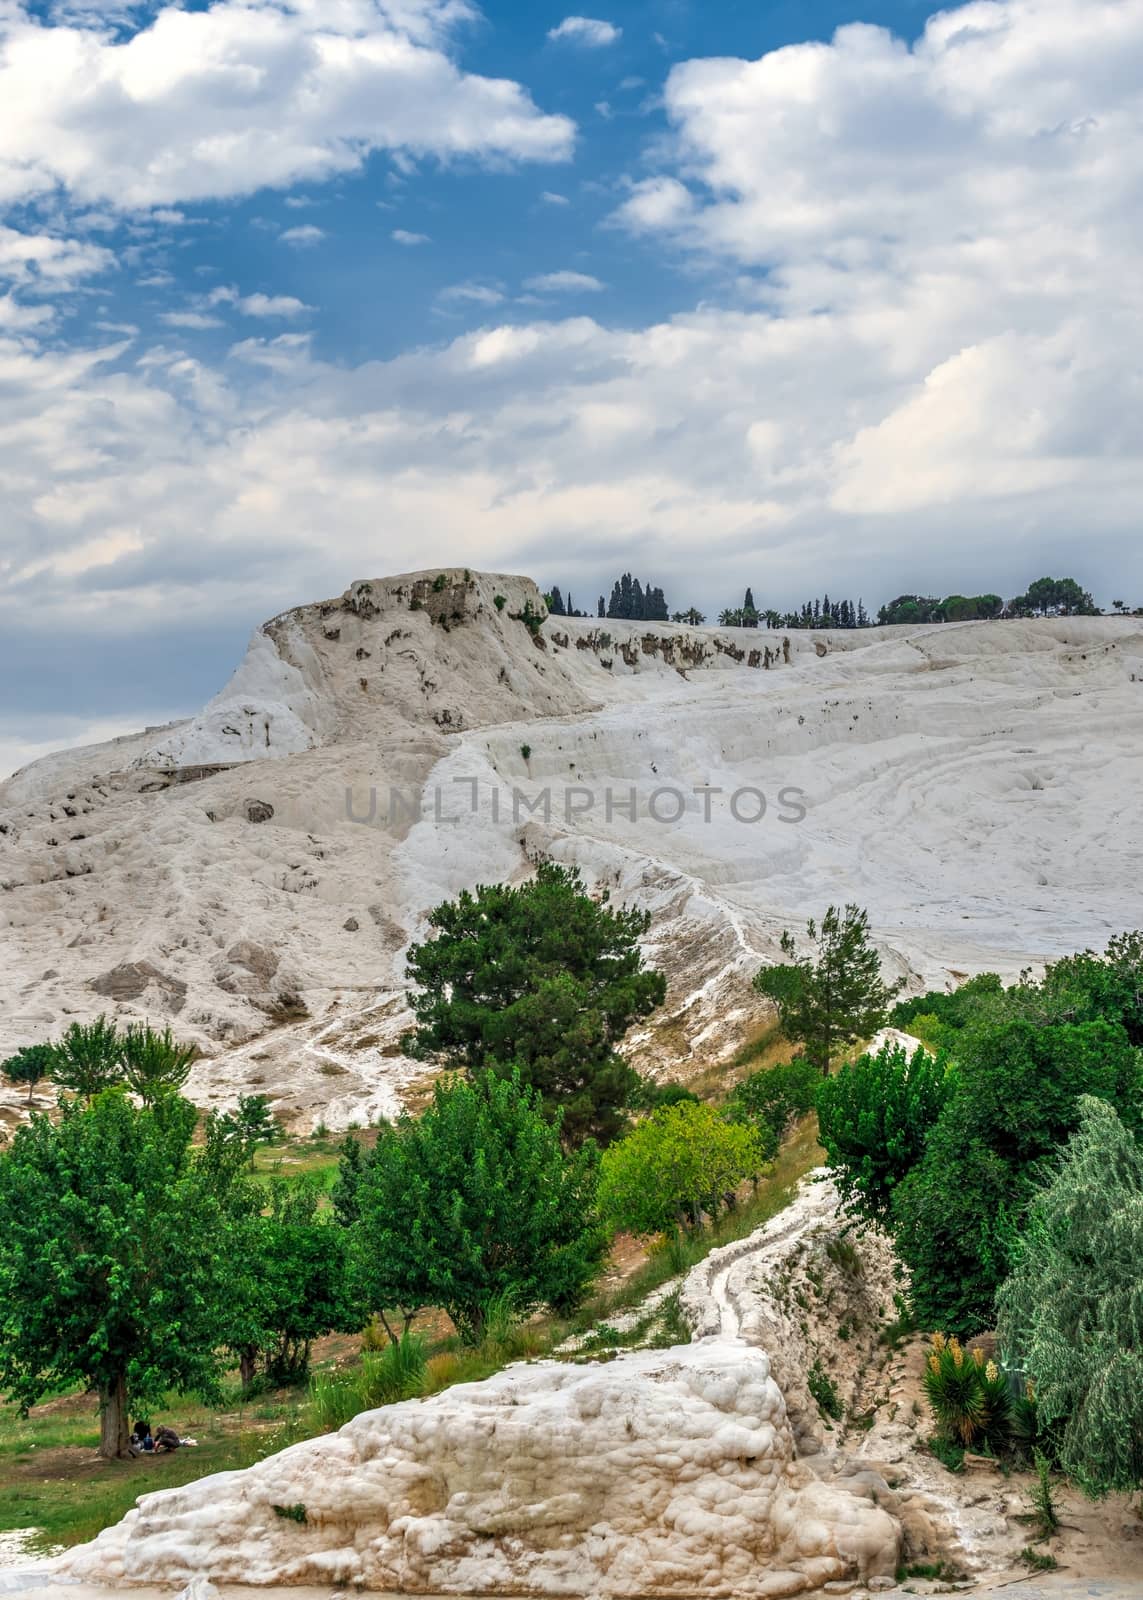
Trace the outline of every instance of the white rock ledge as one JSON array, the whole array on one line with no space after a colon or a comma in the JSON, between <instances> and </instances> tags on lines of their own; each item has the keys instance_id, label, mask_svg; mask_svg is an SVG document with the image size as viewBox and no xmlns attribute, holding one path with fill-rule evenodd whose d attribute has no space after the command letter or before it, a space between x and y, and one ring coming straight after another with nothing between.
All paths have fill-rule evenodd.
<instances>
[{"instance_id":1,"label":"white rock ledge","mask_svg":"<svg viewBox=\"0 0 1143 1600\"><path fill-rule=\"evenodd\" d=\"M362 1414L335 1435L299 1444L253 1467L145 1496L124 1521L55 1563L57 1573L114 1587L194 1579L262 1585L340 1583L413 1594L781 1597L801 1594L843 1577L891 1577L898 1558L899 1525L886 1512L838 1487L817 1482L796 1460L785 1405L763 1350L717 1338L668 1350L637 1352L597 1366L542 1362L510 1368L484 1382ZM279 1516L273 1507L305 1507L305 1524Z\"/></svg>"}]
</instances>

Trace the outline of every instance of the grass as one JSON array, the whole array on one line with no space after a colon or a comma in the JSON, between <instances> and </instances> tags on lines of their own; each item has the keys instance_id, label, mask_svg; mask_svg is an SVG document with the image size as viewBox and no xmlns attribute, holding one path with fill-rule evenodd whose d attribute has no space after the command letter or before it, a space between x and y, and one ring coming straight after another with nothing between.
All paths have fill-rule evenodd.
<instances>
[{"instance_id":1,"label":"grass","mask_svg":"<svg viewBox=\"0 0 1143 1600\"><path fill-rule=\"evenodd\" d=\"M99 1427L93 1399L72 1395L50 1400L21 1420L12 1407L0 1407L0 1529L40 1529L37 1545L47 1547L85 1542L127 1513L141 1494L191 1482L209 1473L246 1467L305 1435L298 1401L227 1412L210 1411L196 1402L170 1397L167 1405L149 1413L153 1426L166 1423L199 1440L199 1447L161 1456L144 1456L132 1461L106 1462L98 1457Z\"/></svg>"},{"instance_id":2,"label":"grass","mask_svg":"<svg viewBox=\"0 0 1143 1600\"><path fill-rule=\"evenodd\" d=\"M1031 1571L1049 1571L1058 1568L1059 1564L1056 1558L1049 1552L1036 1550L1033 1546L1025 1546L1020 1553L1019 1559L1027 1565Z\"/></svg>"}]
</instances>

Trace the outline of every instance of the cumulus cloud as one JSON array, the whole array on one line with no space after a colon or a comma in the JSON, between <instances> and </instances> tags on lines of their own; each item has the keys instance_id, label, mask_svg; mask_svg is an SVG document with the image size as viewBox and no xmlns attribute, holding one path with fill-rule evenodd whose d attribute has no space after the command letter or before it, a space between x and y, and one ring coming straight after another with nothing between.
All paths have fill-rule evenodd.
<instances>
[{"instance_id":1,"label":"cumulus cloud","mask_svg":"<svg viewBox=\"0 0 1143 1600\"><path fill-rule=\"evenodd\" d=\"M115 258L109 250L85 242L41 233L31 234L0 224L0 276L18 284L38 283L63 288L82 278L106 272L115 266Z\"/></svg>"},{"instance_id":2,"label":"cumulus cloud","mask_svg":"<svg viewBox=\"0 0 1143 1600\"><path fill-rule=\"evenodd\" d=\"M567 17L556 26L548 31L548 38L553 41L570 42L593 48L605 47L618 41L623 30L607 21L574 15Z\"/></svg>"},{"instance_id":3,"label":"cumulus cloud","mask_svg":"<svg viewBox=\"0 0 1143 1600\"><path fill-rule=\"evenodd\" d=\"M572 270L561 270L526 278L524 287L538 293L564 293L601 292L605 287L604 283L595 276Z\"/></svg>"},{"instance_id":4,"label":"cumulus cloud","mask_svg":"<svg viewBox=\"0 0 1143 1600\"><path fill-rule=\"evenodd\" d=\"M427 234L401 229L394 229L391 234L393 241L405 247L415 247L432 242Z\"/></svg>"},{"instance_id":5,"label":"cumulus cloud","mask_svg":"<svg viewBox=\"0 0 1143 1600\"><path fill-rule=\"evenodd\" d=\"M734 300L638 328L604 328L587 316L505 323L359 367L316 359L304 334L246 339L209 363L175 350L37 348L26 330L0 335L0 483L7 547L0 575L0 625L32 616L44 630L98 616L128 629L177 613L188 628L270 613L362 575L434 562L548 573L556 549L575 587L623 564L651 565L673 600L714 608L752 581L758 598L785 608L821 585L873 604L903 589L1016 592L1042 570L1072 570L1101 597L1143 601L1140 319L1143 225L1133 194L1143 162L1138 83L1143 80L1143 10L1111 0L975 2L935 20L912 48L873 29L844 29L833 41L748 61L686 63L668 82L673 138L655 153L662 170L629 190L622 221L663 246L719 263Z\"/></svg>"},{"instance_id":6,"label":"cumulus cloud","mask_svg":"<svg viewBox=\"0 0 1143 1600\"><path fill-rule=\"evenodd\" d=\"M452 28L472 10L446 0L216 0L201 10L166 4L136 29L111 27L96 14L44 20L15 0L0 3L0 203L66 190L79 200L132 209L235 196L357 170L371 151L383 149L445 160L461 157L498 161L563 160L573 151L574 125L567 117L543 115L520 84L463 72L446 53Z\"/></svg>"},{"instance_id":7,"label":"cumulus cloud","mask_svg":"<svg viewBox=\"0 0 1143 1600\"><path fill-rule=\"evenodd\" d=\"M295 248L306 248L317 244L326 237L326 232L314 224L304 224L285 230L279 236L281 242Z\"/></svg>"}]
</instances>

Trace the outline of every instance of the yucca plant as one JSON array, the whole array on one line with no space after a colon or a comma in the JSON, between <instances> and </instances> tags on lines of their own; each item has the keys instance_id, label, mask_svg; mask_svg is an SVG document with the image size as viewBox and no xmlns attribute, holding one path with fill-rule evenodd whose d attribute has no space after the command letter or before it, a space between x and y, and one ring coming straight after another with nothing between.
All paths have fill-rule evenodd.
<instances>
[{"instance_id":1,"label":"yucca plant","mask_svg":"<svg viewBox=\"0 0 1143 1600\"><path fill-rule=\"evenodd\" d=\"M983 1349L977 1347L966 1353L956 1336L947 1339L938 1332L933 1337L924 1375L925 1390L936 1421L945 1434L968 1449L982 1444L1003 1445L1008 1437L1011 1409L1008 1380L994 1361L986 1359Z\"/></svg>"}]
</instances>

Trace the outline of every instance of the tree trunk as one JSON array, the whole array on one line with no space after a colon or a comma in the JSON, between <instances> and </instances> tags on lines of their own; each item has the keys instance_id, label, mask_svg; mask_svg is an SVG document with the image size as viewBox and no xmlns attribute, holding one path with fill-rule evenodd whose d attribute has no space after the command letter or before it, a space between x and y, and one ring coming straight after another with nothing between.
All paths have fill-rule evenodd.
<instances>
[{"instance_id":1,"label":"tree trunk","mask_svg":"<svg viewBox=\"0 0 1143 1600\"><path fill-rule=\"evenodd\" d=\"M100 1401L101 1435L99 1453L104 1459L116 1459L129 1456L129 1426L126 1381L125 1375L120 1374L101 1392Z\"/></svg>"},{"instance_id":2,"label":"tree trunk","mask_svg":"<svg viewBox=\"0 0 1143 1600\"><path fill-rule=\"evenodd\" d=\"M248 1391L252 1384L256 1375L258 1350L253 1346L242 1347L239 1353L239 1361L240 1381L244 1391Z\"/></svg>"}]
</instances>

